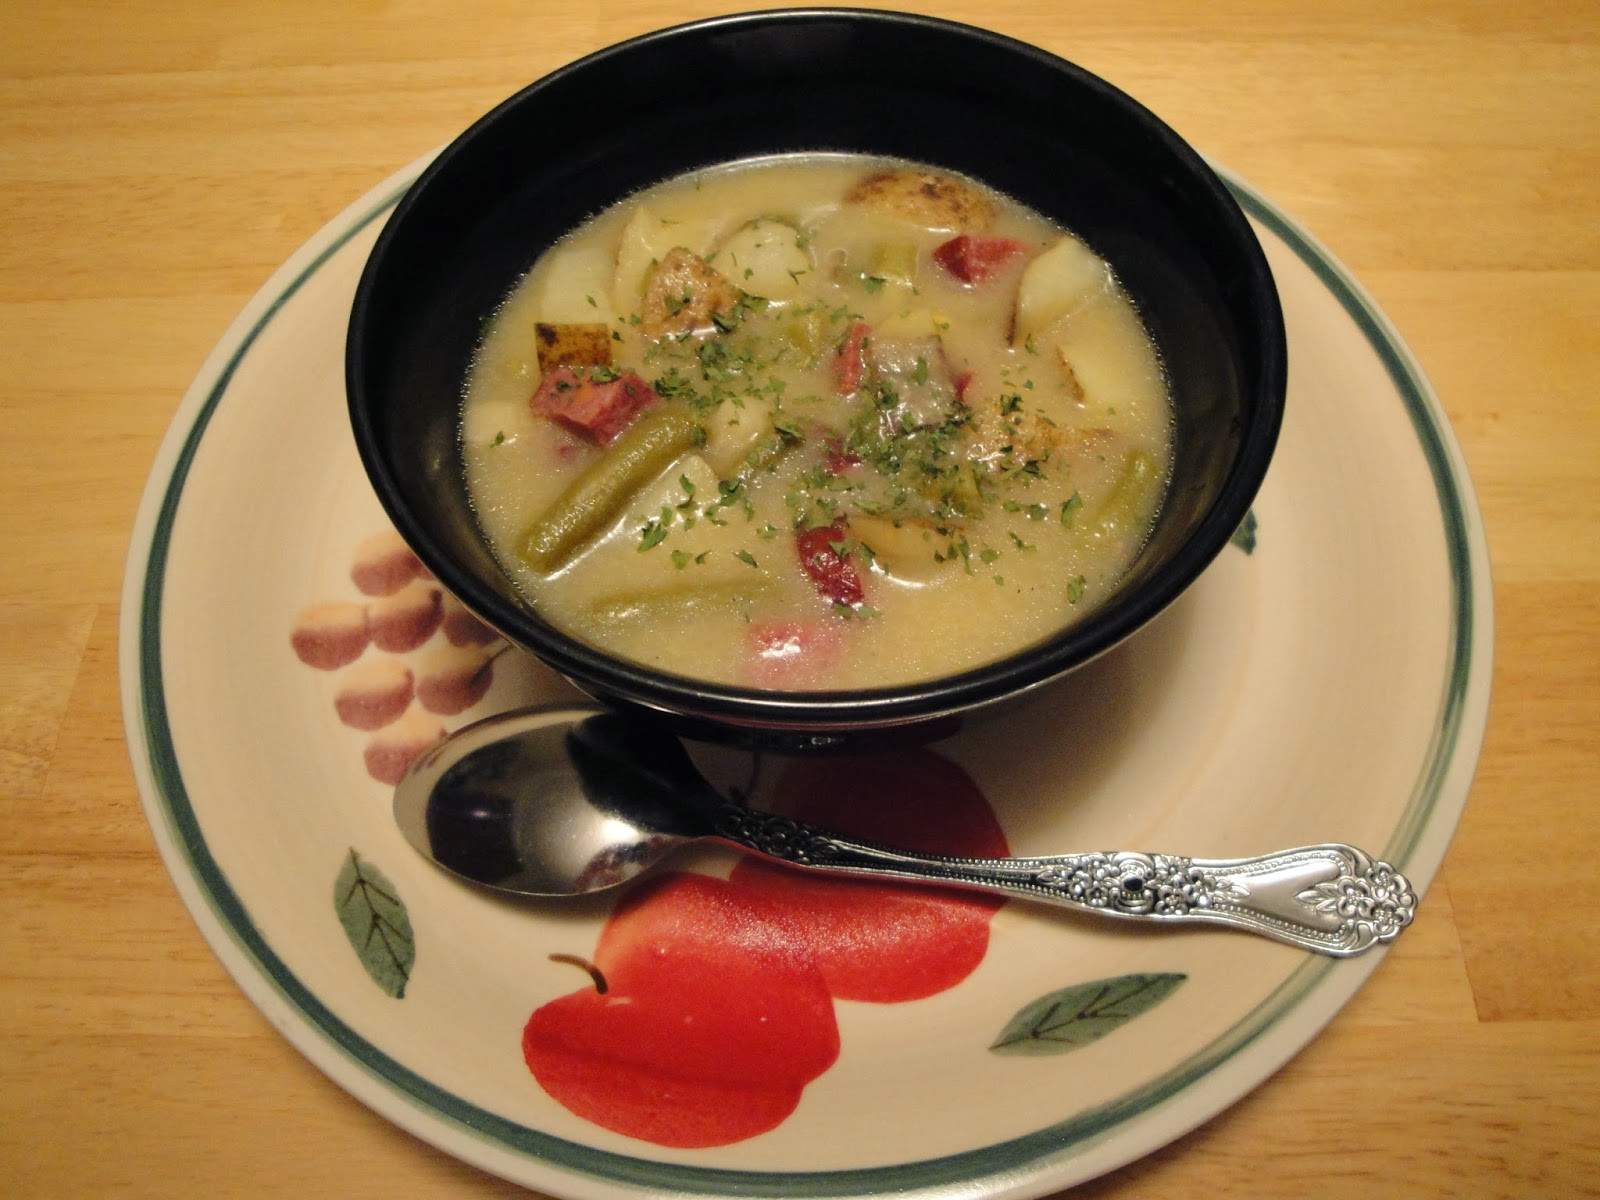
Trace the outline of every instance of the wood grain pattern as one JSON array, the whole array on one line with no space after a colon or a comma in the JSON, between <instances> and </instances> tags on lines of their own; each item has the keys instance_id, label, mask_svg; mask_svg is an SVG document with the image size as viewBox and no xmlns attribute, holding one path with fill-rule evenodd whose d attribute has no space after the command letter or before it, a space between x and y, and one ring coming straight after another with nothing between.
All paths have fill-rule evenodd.
<instances>
[{"instance_id":1,"label":"wood grain pattern","mask_svg":"<svg viewBox=\"0 0 1600 1200\"><path fill-rule=\"evenodd\" d=\"M0 401L0 800L0 1188L13 1197L365 1195L478 1198L527 1194L440 1154L369 1112L308 1065L248 1004L202 943L158 861L128 769L119 710L116 631L124 552L150 460L183 391L240 306L282 260L350 201L539 74L618 38L736 6L698 1L437 1L9 5L0 22ZM1420 921L1328 1031L1248 1098L1174 1145L1082 1189L1081 1196L1567 1196L1600 1194L1600 943L1589 901L1600 885L1600 403L1600 7L1571 0L1522 6L1455 0L1136 0L1116 5L946 0L936 14L980 23L1068 56L1126 88L1296 217L1353 270L1394 320L1434 383L1461 442L1482 504L1494 565L1498 648L1490 726L1469 809Z\"/></svg>"}]
</instances>

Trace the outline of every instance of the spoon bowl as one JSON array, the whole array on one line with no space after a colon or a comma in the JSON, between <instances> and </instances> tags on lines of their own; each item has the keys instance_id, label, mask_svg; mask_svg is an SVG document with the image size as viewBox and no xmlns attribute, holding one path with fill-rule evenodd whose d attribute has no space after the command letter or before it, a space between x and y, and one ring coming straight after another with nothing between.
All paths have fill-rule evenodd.
<instances>
[{"instance_id":1,"label":"spoon bowl","mask_svg":"<svg viewBox=\"0 0 1600 1200\"><path fill-rule=\"evenodd\" d=\"M579 896L628 883L689 843L709 839L792 866L836 873L975 890L1058 905L1105 916L1175 924L1211 924L1244 930L1320 953L1344 958L1390 942L1414 917L1417 898L1409 882L1391 866L1342 843L1307 846L1249 858L1210 860L1132 850L991 859L923 854L856 840L743 805L719 794L694 766L680 741L658 723L631 711L575 706L535 708L495 716L460 730L417 759L394 791L394 813L403 835L421 854L462 879L506 893L544 897Z\"/></svg>"},{"instance_id":2,"label":"spoon bowl","mask_svg":"<svg viewBox=\"0 0 1600 1200\"><path fill-rule=\"evenodd\" d=\"M579 895L627 883L688 842L714 834L712 814L720 800L692 764L679 741L659 727L610 709L537 707L471 725L419 757L396 788L393 806L397 822L410 844L450 872L475 883L514 894L551 897Z\"/></svg>"}]
</instances>

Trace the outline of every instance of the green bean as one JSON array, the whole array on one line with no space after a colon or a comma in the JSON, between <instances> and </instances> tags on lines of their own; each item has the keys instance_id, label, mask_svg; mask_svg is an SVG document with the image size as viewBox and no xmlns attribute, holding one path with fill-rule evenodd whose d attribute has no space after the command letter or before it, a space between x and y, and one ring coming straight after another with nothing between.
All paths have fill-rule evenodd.
<instances>
[{"instance_id":1,"label":"green bean","mask_svg":"<svg viewBox=\"0 0 1600 1200\"><path fill-rule=\"evenodd\" d=\"M606 454L575 479L533 524L523 539L521 557L537 571L548 572L564 566L584 543L609 525L631 498L695 442L698 427L689 412L680 406L669 406L643 416L611 445Z\"/></svg>"},{"instance_id":2,"label":"green bean","mask_svg":"<svg viewBox=\"0 0 1600 1200\"><path fill-rule=\"evenodd\" d=\"M586 609L593 620L608 623L627 621L658 621L676 614L747 608L770 596L775 587L770 581L755 579L744 583L721 582L646 590L631 590L604 597L589 604Z\"/></svg>"}]
</instances>

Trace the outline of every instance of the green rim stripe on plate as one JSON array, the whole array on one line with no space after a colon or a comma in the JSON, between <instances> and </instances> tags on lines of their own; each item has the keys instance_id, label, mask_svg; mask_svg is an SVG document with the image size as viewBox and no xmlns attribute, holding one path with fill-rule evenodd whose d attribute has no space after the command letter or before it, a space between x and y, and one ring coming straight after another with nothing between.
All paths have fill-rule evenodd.
<instances>
[{"instance_id":1,"label":"green rim stripe on plate","mask_svg":"<svg viewBox=\"0 0 1600 1200\"><path fill-rule=\"evenodd\" d=\"M1179 1093L1263 1035L1336 967L1332 960L1310 959L1217 1041L1159 1078L1111 1103L1026 1135L987 1147L920 1161L856 1170L791 1173L717 1169L669 1164L603 1151L548 1135L483 1110L414 1073L367 1042L314 996L269 946L211 854L184 785L166 709L161 666L161 606L169 547L184 486L209 423L244 357L288 301L353 237L391 210L404 186L355 217L274 297L220 370L177 456L151 535L139 617L139 689L147 755L169 827L220 925L269 982L333 1047L419 1109L493 1144L573 1172L626 1185L727 1195L796 1196L875 1193L963 1182L1038 1165L1090 1144ZM1417 373L1348 277L1262 198L1230 180L1240 204L1295 252L1335 296L1382 360L1406 407L1432 473L1444 527L1454 591L1452 661L1426 766L1386 856L1403 867L1422 830L1450 765L1472 664L1473 579L1469 532L1448 449Z\"/></svg>"},{"instance_id":2,"label":"green rim stripe on plate","mask_svg":"<svg viewBox=\"0 0 1600 1200\"><path fill-rule=\"evenodd\" d=\"M1441 430L1442 416L1429 401L1429 391L1414 363L1394 340L1387 322L1379 316L1352 278L1261 196L1238 181L1229 183L1242 208L1286 243L1337 299L1378 356L1404 403L1434 482L1454 591L1450 617L1451 663L1427 760L1429 769L1419 779L1401 823L1382 853L1388 861L1403 866L1409 859L1426 824L1428 812L1450 764L1464 710L1464 703L1473 665L1474 595L1468 522L1453 468L1452 457Z\"/></svg>"}]
</instances>

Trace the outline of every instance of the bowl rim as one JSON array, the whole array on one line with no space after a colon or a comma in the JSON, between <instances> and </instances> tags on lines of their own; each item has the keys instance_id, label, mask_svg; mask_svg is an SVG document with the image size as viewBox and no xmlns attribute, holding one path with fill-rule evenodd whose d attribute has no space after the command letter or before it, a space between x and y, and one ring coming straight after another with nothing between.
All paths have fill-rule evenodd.
<instances>
[{"instance_id":1,"label":"bowl rim","mask_svg":"<svg viewBox=\"0 0 1600 1200\"><path fill-rule=\"evenodd\" d=\"M596 49L530 82L480 116L435 155L396 206L372 248L355 291L346 346L346 393L358 453L379 500L401 535L446 588L492 627L591 694L665 714L732 729L818 731L885 729L919 724L939 717L974 711L1030 693L1113 649L1175 601L1225 547L1249 511L1276 446L1284 412L1287 383L1287 340L1276 286L1260 243L1233 194L1197 150L1156 114L1128 93L1071 60L1006 34L947 18L868 8L789 7L725 14L673 24ZM367 348L365 323L389 253L405 229L406 217L504 115L593 66L681 40L742 27L823 22L862 24L971 39L1068 77L1116 106L1184 170L1189 185L1206 197L1239 259L1257 326L1241 330L1241 341L1259 351L1258 378L1251 398L1256 417L1243 426L1232 463L1204 514L1183 544L1135 590L1023 650L950 675L875 688L785 691L711 682L664 671L607 653L541 619L527 606L509 605L441 548L403 502L401 485L380 452L361 367Z\"/></svg>"}]
</instances>

